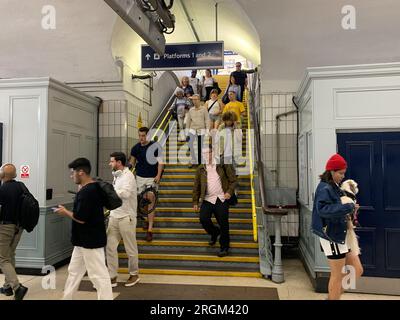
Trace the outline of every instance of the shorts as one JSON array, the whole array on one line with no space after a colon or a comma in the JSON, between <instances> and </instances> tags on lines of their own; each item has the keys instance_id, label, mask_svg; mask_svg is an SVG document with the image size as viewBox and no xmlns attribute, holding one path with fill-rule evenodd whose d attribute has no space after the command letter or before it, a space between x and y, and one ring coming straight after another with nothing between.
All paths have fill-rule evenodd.
<instances>
[{"instance_id":1,"label":"shorts","mask_svg":"<svg viewBox=\"0 0 400 320\"><path fill-rule=\"evenodd\" d=\"M328 259L332 260L336 260L345 258L347 253L351 251L350 250L347 244L347 242L344 244L337 243L321 238L320 239L320 243L321 249L325 254Z\"/></svg>"},{"instance_id":2,"label":"shorts","mask_svg":"<svg viewBox=\"0 0 400 320\"><path fill-rule=\"evenodd\" d=\"M136 180L138 193L140 193L146 189L148 187L154 186L158 192L158 184L154 183L155 176L154 178L148 178L137 176L136 175Z\"/></svg>"},{"instance_id":3,"label":"shorts","mask_svg":"<svg viewBox=\"0 0 400 320\"><path fill-rule=\"evenodd\" d=\"M210 120L216 122L214 121L218 121L222 118L220 117L222 116L218 115L209 114L209 116Z\"/></svg>"}]
</instances>

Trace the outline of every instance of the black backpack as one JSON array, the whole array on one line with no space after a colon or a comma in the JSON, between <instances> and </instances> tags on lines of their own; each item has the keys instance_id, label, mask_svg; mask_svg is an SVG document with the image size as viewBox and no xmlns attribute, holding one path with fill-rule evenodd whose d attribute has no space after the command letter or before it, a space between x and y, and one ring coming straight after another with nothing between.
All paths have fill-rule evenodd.
<instances>
[{"instance_id":1,"label":"black backpack","mask_svg":"<svg viewBox=\"0 0 400 320\"><path fill-rule=\"evenodd\" d=\"M213 84L213 89L216 89L218 93L218 96L222 91L219 86L218 82L214 81Z\"/></svg>"},{"instance_id":2,"label":"black backpack","mask_svg":"<svg viewBox=\"0 0 400 320\"><path fill-rule=\"evenodd\" d=\"M22 193L19 200L19 204L17 212L18 216L17 219L18 225L24 229L29 233L33 231L37 224L39 219L40 214L39 203L23 183L19 182L22 190Z\"/></svg>"},{"instance_id":3,"label":"black backpack","mask_svg":"<svg viewBox=\"0 0 400 320\"><path fill-rule=\"evenodd\" d=\"M117 194L112 184L111 184L100 179L96 179L96 181L102 193L102 196L104 200L104 207L109 210L113 210L118 208L122 205L122 201Z\"/></svg>"}]
</instances>

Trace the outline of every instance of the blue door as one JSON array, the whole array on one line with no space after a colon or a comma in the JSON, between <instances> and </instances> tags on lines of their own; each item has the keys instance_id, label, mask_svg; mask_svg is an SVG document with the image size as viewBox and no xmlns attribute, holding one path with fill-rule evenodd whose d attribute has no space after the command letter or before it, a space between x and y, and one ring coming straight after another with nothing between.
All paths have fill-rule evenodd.
<instances>
[{"instance_id":1,"label":"blue door","mask_svg":"<svg viewBox=\"0 0 400 320\"><path fill-rule=\"evenodd\" d=\"M348 133L338 134L338 152L348 161L348 169L345 176L354 180L359 184L359 193L356 198L361 207L359 217L360 226L356 231L360 238L361 256L365 276L400 278L400 132L387 132L383 133Z\"/></svg>"}]
</instances>

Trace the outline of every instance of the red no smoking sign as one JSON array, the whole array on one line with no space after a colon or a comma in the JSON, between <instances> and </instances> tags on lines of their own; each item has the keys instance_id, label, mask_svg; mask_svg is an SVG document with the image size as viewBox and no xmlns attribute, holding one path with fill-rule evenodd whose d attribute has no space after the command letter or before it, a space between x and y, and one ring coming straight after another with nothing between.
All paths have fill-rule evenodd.
<instances>
[{"instance_id":1,"label":"red no smoking sign","mask_svg":"<svg viewBox=\"0 0 400 320\"><path fill-rule=\"evenodd\" d=\"M29 178L30 174L30 167L27 165L22 165L20 169L20 172L21 178Z\"/></svg>"}]
</instances>

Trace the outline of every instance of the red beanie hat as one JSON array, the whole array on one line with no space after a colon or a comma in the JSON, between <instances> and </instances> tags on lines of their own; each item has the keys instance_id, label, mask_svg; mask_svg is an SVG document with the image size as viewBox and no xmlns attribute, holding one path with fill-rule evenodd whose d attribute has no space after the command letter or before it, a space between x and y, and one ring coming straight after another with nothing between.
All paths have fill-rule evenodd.
<instances>
[{"instance_id":1,"label":"red beanie hat","mask_svg":"<svg viewBox=\"0 0 400 320\"><path fill-rule=\"evenodd\" d=\"M327 163L326 164L326 171L335 171L342 170L347 168L347 163L345 159L341 156L338 154L334 154L336 155L331 156Z\"/></svg>"}]
</instances>

